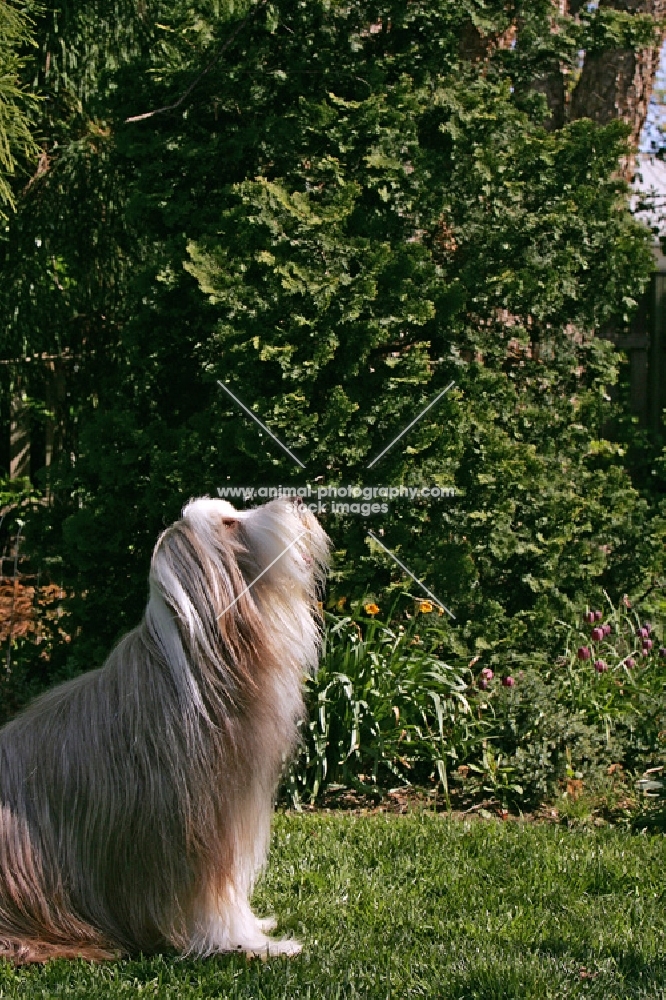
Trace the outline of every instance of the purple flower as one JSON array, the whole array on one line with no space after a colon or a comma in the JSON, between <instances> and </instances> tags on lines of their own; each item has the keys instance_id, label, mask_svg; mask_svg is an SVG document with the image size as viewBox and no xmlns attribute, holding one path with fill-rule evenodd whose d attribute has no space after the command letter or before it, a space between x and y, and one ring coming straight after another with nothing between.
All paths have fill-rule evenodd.
<instances>
[{"instance_id":1,"label":"purple flower","mask_svg":"<svg viewBox=\"0 0 666 1000\"><path fill-rule=\"evenodd\" d=\"M597 659L594 663L594 669L599 673L607 672L608 668L607 664L602 659Z\"/></svg>"},{"instance_id":2,"label":"purple flower","mask_svg":"<svg viewBox=\"0 0 666 1000\"><path fill-rule=\"evenodd\" d=\"M611 628L610 624L604 624L603 627L604 636L608 636L611 632Z\"/></svg>"},{"instance_id":3,"label":"purple flower","mask_svg":"<svg viewBox=\"0 0 666 1000\"><path fill-rule=\"evenodd\" d=\"M602 619L603 615L602 616L602 611L598 610L596 611L595 612L595 618L598 622Z\"/></svg>"},{"instance_id":4,"label":"purple flower","mask_svg":"<svg viewBox=\"0 0 666 1000\"><path fill-rule=\"evenodd\" d=\"M653 646L653 643L651 639L647 638L646 638L644 639L643 640L643 649L647 651L651 650Z\"/></svg>"},{"instance_id":5,"label":"purple flower","mask_svg":"<svg viewBox=\"0 0 666 1000\"><path fill-rule=\"evenodd\" d=\"M627 668L632 669L635 667L635 661L632 657L628 657L625 661L625 664Z\"/></svg>"},{"instance_id":6,"label":"purple flower","mask_svg":"<svg viewBox=\"0 0 666 1000\"><path fill-rule=\"evenodd\" d=\"M506 676L502 678L502 685L506 687L513 687L515 683L514 677L510 676Z\"/></svg>"},{"instance_id":7,"label":"purple flower","mask_svg":"<svg viewBox=\"0 0 666 1000\"><path fill-rule=\"evenodd\" d=\"M666 647L660 647L659 651L659 655L666 658Z\"/></svg>"},{"instance_id":8,"label":"purple flower","mask_svg":"<svg viewBox=\"0 0 666 1000\"><path fill-rule=\"evenodd\" d=\"M597 627L592 630L591 635L592 640L595 642L601 641L604 637L605 633L603 627Z\"/></svg>"},{"instance_id":9,"label":"purple flower","mask_svg":"<svg viewBox=\"0 0 666 1000\"><path fill-rule=\"evenodd\" d=\"M644 623L643 627L647 632L649 637L650 633L651 635L652 628L651 623Z\"/></svg>"},{"instance_id":10,"label":"purple flower","mask_svg":"<svg viewBox=\"0 0 666 1000\"><path fill-rule=\"evenodd\" d=\"M595 611L588 611L584 616L585 623L592 624L595 622Z\"/></svg>"},{"instance_id":11,"label":"purple flower","mask_svg":"<svg viewBox=\"0 0 666 1000\"><path fill-rule=\"evenodd\" d=\"M482 690L486 690L488 687L488 680L481 676L478 680L478 687Z\"/></svg>"},{"instance_id":12,"label":"purple flower","mask_svg":"<svg viewBox=\"0 0 666 1000\"><path fill-rule=\"evenodd\" d=\"M638 630L638 635L643 639L647 639L649 638L649 634L648 630L644 627Z\"/></svg>"},{"instance_id":13,"label":"purple flower","mask_svg":"<svg viewBox=\"0 0 666 1000\"><path fill-rule=\"evenodd\" d=\"M489 668L483 668L481 671L481 677L488 681L492 680L494 676L493 670Z\"/></svg>"},{"instance_id":14,"label":"purple flower","mask_svg":"<svg viewBox=\"0 0 666 1000\"><path fill-rule=\"evenodd\" d=\"M577 656L579 660L589 660L591 657L591 653L589 647L583 646L578 648L577 652Z\"/></svg>"}]
</instances>

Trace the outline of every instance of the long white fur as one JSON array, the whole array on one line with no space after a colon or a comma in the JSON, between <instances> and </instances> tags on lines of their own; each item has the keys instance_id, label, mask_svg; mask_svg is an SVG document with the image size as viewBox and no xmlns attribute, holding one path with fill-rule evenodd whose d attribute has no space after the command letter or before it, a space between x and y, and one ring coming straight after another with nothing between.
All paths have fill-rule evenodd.
<instances>
[{"instance_id":1,"label":"long white fur","mask_svg":"<svg viewBox=\"0 0 666 1000\"><path fill-rule=\"evenodd\" d=\"M162 534L152 556L149 601L141 624L121 640L103 667L49 691L0 731L0 955L19 963L77 956L97 959L172 946L183 954L205 955L239 949L252 954L295 954L301 947L292 939L277 940L267 935L276 922L255 917L248 900L268 850L273 799L282 767L295 745L302 703L303 672L316 667L321 639L317 599L327 565L328 539L309 511L283 498L241 513L225 501L201 497L186 505L181 519Z\"/></svg>"}]
</instances>

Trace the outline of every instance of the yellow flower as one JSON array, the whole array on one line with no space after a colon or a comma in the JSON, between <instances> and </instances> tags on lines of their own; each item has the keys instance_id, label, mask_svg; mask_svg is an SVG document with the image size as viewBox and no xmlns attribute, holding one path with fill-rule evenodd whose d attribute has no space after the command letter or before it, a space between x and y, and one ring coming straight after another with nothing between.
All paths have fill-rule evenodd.
<instances>
[{"instance_id":1,"label":"yellow flower","mask_svg":"<svg viewBox=\"0 0 666 1000\"><path fill-rule=\"evenodd\" d=\"M433 604L429 601L424 600L419 602L419 608L418 610L422 613L431 613L434 608Z\"/></svg>"},{"instance_id":2,"label":"yellow flower","mask_svg":"<svg viewBox=\"0 0 666 1000\"><path fill-rule=\"evenodd\" d=\"M381 609L374 603L369 603L364 606L365 612L370 615L373 616L377 615Z\"/></svg>"},{"instance_id":3,"label":"yellow flower","mask_svg":"<svg viewBox=\"0 0 666 1000\"><path fill-rule=\"evenodd\" d=\"M344 597L339 598L336 604L336 607L341 610L342 610L347 601L347 596L342 596Z\"/></svg>"}]
</instances>

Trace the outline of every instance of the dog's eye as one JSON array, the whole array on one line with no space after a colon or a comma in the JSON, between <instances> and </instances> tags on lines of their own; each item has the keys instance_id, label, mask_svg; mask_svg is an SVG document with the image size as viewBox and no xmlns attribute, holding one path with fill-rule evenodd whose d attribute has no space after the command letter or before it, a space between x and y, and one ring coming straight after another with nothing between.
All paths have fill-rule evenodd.
<instances>
[{"instance_id":1,"label":"dog's eye","mask_svg":"<svg viewBox=\"0 0 666 1000\"><path fill-rule=\"evenodd\" d=\"M235 520L228 519L224 519L222 524L226 527L231 527L235 526L236 522Z\"/></svg>"}]
</instances>

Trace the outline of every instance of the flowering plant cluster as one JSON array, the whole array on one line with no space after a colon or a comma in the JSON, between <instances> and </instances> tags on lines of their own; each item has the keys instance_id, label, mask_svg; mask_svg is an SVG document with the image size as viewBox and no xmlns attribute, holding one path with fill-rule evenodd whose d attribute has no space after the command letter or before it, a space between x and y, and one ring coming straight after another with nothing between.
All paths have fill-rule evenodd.
<instances>
[{"instance_id":1,"label":"flowering plant cluster","mask_svg":"<svg viewBox=\"0 0 666 1000\"><path fill-rule=\"evenodd\" d=\"M346 614L347 598L339 598L331 609L324 611L326 634L322 660L317 675L308 682L309 715L302 727L301 753L286 777L285 794L294 805L303 800L314 802L324 792L348 788L373 796L382 795L381 790L399 784L429 785L435 780L448 798L447 770L452 756L475 740L478 723L471 713L467 696L474 679L469 668L453 666L442 659L442 648L450 629L436 603L404 595L410 603L398 610L396 599L387 613L372 597L354 603Z\"/></svg>"},{"instance_id":2,"label":"flowering plant cluster","mask_svg":"<svg viewBox=\"0 0 666 1000\"><path fill-rule=\"evenodd\" d=\"M496 801L506 808L532 809L568 794L603 787L611 773L624 789L641 790L635 779L660 767L666 733L666 648L660 644L661 628L635 614L626 598L616 609L609 600L607 614L588 607L574 626L561 622L554 624L555 642L565 629L566 654L555 657L538 648L531 655L513 650L510 659L469 638L442 616L436 602L402 594L389 609L380 595L368 595L347 609L347 598L339 598L323 611L327 637L320 669L309 685L309 715L303 728L301 752L287 778L285 793L292 802L316 800L345 788L377 797L397 785L438 786L447 802Z\"/></svg>"},{"instance_id":3,"label":"flowering plant cluster","mask_svg":"<svg viewBox=\"0 0 666 1000\"><path fill-rule=\"evenodd\" d=\"M579 625L568 628L565 654L555 659L552 676L560 689L560 698L570 712L579 713L591 724L601 726L607 734L618 726L635 731L642 725L641 720L659 711L666 678L666 648L658 641L657 626L639 616L626 595L615 607L606 594L608 611L604 613L588 606Z\"/></svg>"},{"instance_id":4,"label":"flowering plant cluster","mask_svg":"<svg viewBox=\"0 0 666 1000\"><path fill-rule=\"evenodd\" d=\"M623 610L614 610L609 620L600 625L604 616L601 610L588 610L583 616L585 625L590 626L589 637L585 636L586 642L576 648L576 658L580 661L592 661L594 669L598 674L607 673L611 664L615 669L634 670L639 662L648 658L655 649L653 625L649 622L640 623L638 616L629 614L630 603L625 596L622 603ZM659 646L659 657L666 658L666 646Z\"/></svg>"}]
</instances>

